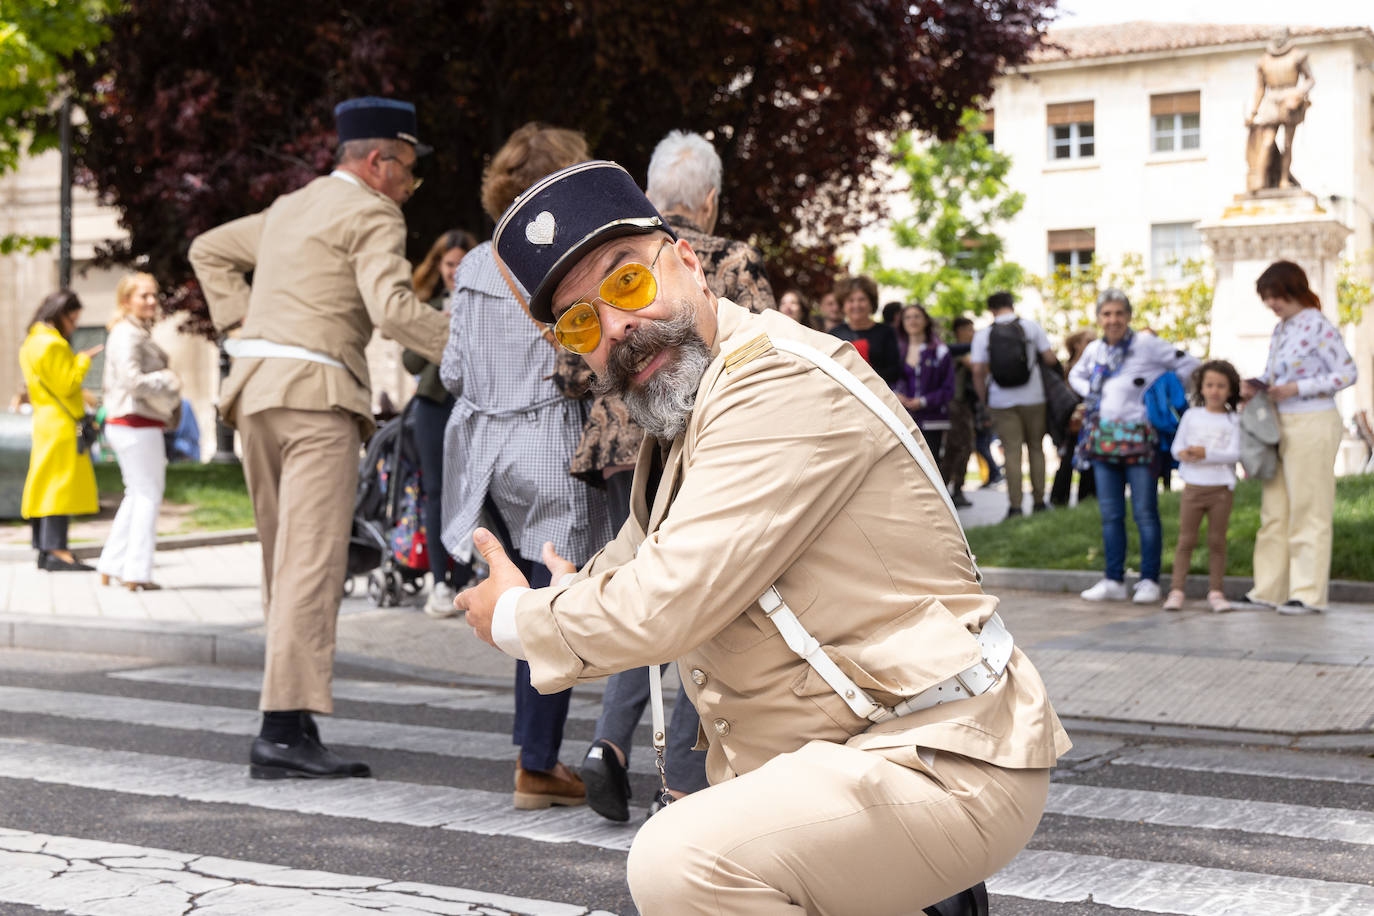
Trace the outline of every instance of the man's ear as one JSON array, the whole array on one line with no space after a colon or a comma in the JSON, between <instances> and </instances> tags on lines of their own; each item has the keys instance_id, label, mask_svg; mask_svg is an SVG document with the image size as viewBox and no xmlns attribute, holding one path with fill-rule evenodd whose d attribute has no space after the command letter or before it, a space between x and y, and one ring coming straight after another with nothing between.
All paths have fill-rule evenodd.
<instances>
[{"instance_id":1,"label":"man's ear","mask_svg":"<svg viewBox=\"0 0 1374 916\"><path fill-rule=\"evenodd\" d=\"M689 242L685 239L679 238L674 246L681 261L686 268L691 271L696 279L698 287L708 296L712 296L704 274L704 269L697 255Z\"/></svg>"}]
</instances>

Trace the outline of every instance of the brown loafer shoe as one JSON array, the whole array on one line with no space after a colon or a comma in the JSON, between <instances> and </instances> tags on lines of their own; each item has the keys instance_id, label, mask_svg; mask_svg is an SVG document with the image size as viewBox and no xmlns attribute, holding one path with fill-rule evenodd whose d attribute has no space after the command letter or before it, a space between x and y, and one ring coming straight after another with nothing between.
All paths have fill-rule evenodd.
<instances>
[{"instance_id":1,"label":"brown loafer shoe","mask_svg":"<svg viewBox=\"0 0 1374 916\"><path fill-rule=\"evenodd\" d=\"M131 591L142 591L161 590L161 586L154 582L150 581L146 582L127 582L123 584Z\"/></svg>"},{"instance_id":2,"label":"brown loafer shoe","mask_svg":"<svg viewBox=\"0 0 1374 916\"><path fill-rule=\"evenodd\" d=\"M552 772L527 771L517 762L513 800L515 808L521 810L537 810L555 806L572 806L585 804L585 787L581 779L563 766Z\"/></svg>"}]
</instances>

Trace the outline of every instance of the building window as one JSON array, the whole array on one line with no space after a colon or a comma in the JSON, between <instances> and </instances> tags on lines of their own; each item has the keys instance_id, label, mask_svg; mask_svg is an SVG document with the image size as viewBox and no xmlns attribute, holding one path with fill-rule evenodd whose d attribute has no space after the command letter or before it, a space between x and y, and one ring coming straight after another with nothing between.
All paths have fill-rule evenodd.
<instances>
[{"instance_id":1,"label":"building window","mask_svg":"<svg viewBox=\"0 0 1374 916\"><path fill-rule=\"evenodd\" d=\"M1151 149L1155 154L1200 149L1200 91L1151 95Z\"/></svg>"},{"instance_id":2,"label":"building window","mask_svg":"<svg viewBox=\"0 0 1374 916\"><path fill-rule=\"evenodd\" d=\"M1182 280L1184 262L1202 258L1202 240L1194 222L1152 224L1151 231L1151 271L1154 278L1166 280Z\"/></svg>"},{"instance_id":3,"label":"building window","mask_svg":"<svg viewBox=\"0 0 1374 916\"><path fill-rule=\"evenodd\" d=\"M995 110L990 108L983 112L983 123L979 126L978 131L983 137L990 148L994 145L995 133Z\"/></svg>"},{"instance_id":4,"label":"building window","mask_svg":"<svg viewBox=\"0 0 1374 916\"><path fill-rule=\"evenodd\" d=\"M1052 274L1062 267L1071 272L1076 272L1090 266L1095 254L1095 229L1071 229L1069 230L1049 230L1048 237L1049 269Z\"/></svg>"},{"instance_id":5,"label":"building window","mask_svg":"<svg viewBox=\"0 0 1374 916\"><path fill-rule=\"evenodd\" d=\"M1062 102L1055 105L1045 106L1045 122L1049 129L1050 141L1050 162L1061 161L1065 159L1091 159L1096 149L1093 132L1093 102Z\"/></svg>"}]
</instances>

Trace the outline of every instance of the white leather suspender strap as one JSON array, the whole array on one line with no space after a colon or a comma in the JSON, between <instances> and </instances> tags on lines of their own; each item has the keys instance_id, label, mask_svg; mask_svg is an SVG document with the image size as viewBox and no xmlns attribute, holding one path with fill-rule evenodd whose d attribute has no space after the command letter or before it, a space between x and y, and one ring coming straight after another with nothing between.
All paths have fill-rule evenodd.
<instances>
[{"instance_id":1,"label":"white leather suspender strap","mask_svg":"<svg viewBox=\"0 0 1374 916\"><path fill-rule=\"evenodd\" d=\"M890 711L876 702L838 667L822 649L819 643L803 626L793 612L782 599L775 587L770 587L759 600L759 604L779 631L788 647L808 663L845 702L856 715L874 722L884 721Z\"/></svg>"},{"instance_id":2,"label":"white leather suspender strap","mask_svg":"<svg viewBox=\"0 0 1374 916\"><path fill-rule=\"evenodd\" d=\"M941 496L964 542L965 550L971 561L977 581L981 583L982 577L967 541L957 512L941 475L907 429L890 408L870 389L851 372L835 360L814 347L791 339L780 338L770 340L775 348L801 357L811 362L844 387L867 407L893 431Z\"/></svg>"},{"instance_id":3,"label":"white leather suspender strap","mask_svg":"<svg viewBox=\"0 0 1374 916\"><path fill-rule=\"evenodd\" d=\"M985 693L999 681L1011 657L1015 640L996 613L986 621L977 639L982 658L980 662L890 708L881 705L844 673L822 649L817 641L803 626L774 587L770 587L759 600L760 606L778 629L789 649L806 661L846 703L856 715L877 724L937 705Z\"/></svg>"},{"instance_id":4,"label":"white leather suspender strap","mask_svg":"<svg viewBox=\"0 0 1374 916\"><path fill-rule=\"evenodd\" d=\"M778 629L788 647L808 663L845 702L856 715L878 723L946 702L984 693L998 682L1012 654L1014 640L995 613L985 624L977 639L982 657L979 663L925 690L890 709L879 704L834 663L782 599L776 588L770 587L759 600L759 605ZM915 439L889 406L851 372L831 357L812 346L791 339L779 338L771 341L775 348L801 357L812 363L844 387L875 414L896 436L942 498L962 538L977 580L981 583L982 579L957 513L942 477Z\"/></svg>"}]
</instances>

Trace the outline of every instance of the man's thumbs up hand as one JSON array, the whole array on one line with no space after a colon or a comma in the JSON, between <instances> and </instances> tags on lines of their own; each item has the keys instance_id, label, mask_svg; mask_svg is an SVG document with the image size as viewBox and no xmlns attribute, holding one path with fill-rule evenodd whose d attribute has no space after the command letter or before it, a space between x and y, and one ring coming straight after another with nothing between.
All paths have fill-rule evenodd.
<instances>
[{"instance_id":1,"label":"man's thumbs up hand","mask_svg":"<svg viewBox=\"0 0 1374 916\"><path fill-rule=\"evenodd\" d=\"M496 645L491 636L491 623L497 601L510 588L528 587L528 581L508 556L497 538L484 528L478 528L473 535L474 544L486 561L490 572L488 578L478 585L460 592L454 599L454 607L466 613L466 620L473 628L479 638L492 645Z\"/></svg>"}]
</instances>

